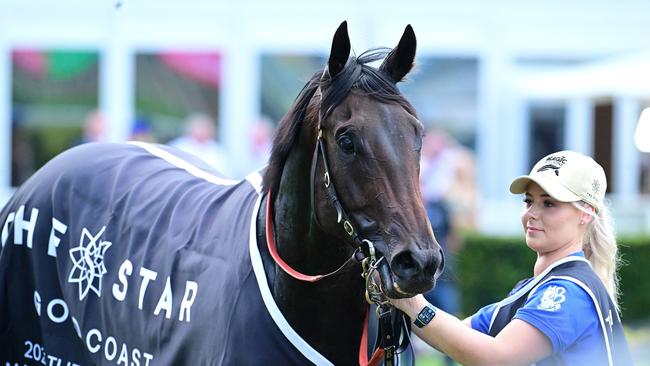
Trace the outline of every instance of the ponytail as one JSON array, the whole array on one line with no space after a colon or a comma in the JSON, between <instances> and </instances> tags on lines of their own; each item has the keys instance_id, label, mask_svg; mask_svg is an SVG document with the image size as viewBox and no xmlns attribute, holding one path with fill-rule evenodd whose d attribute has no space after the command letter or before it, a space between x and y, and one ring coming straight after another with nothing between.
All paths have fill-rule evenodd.
<instances>
[{"instance_id":1,"label":"ponytail","mask_svg":"<svg viewBox=\"0 0 650 366\"><path fill-rule=\"evenodd\" d=\"M591 210L587 209L584 202L577 202L573 205L583 212L588 213L593 218L589 224L583 240L583 248L586 257L591 264L594 271L603 283L614 304L617 311L620 315L620 309L618 301L619 295L619 281L617 272L620 262L615 234L609 213L606 205L602 205L599 212L595 213Z\"/></svg>"}]
</instances>

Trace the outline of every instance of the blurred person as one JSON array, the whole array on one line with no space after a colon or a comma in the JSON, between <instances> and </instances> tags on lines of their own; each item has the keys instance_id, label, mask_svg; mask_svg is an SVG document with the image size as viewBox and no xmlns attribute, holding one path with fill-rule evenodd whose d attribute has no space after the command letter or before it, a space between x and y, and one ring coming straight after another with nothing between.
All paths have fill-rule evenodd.
<instances>
[{"instance_id":1,"label":"blurred person","mask_svg":"<svg viewBox=\"0 0 650 366\"><path fill-rule=\"evenodd\" d=\"M215 133L215 124L211 117L206 114L200 113L195 113L187 117L184 123L186 134L169 142L168 145L192 154L201 159L213 167L226 178L233 178L236 174L235 168L228 156L224 148L214 139Z\"/></svg>"},{"instance_id":2,"label":"blurred person","mask_svg":"<svg viewBox=\"0 0 650 366\"><path fill-rule=\"evenodd\" d=\"M427 215L437 240L445 255L445 270L438 280L436 287L424 295L427 301L451 314L460 315L460 295L455 274L455 257L462 244L460 238L456 232L455 221L452 217L452 203L449 199L449 193L457 183L459 165L460 149L454 139L443 130L436 128L432 128L424 135L422 146L420 184ZM449 366L455 363L447 356L444 361Z\"/></svg>"},{"instance_id":3,"label":"blurred person","mask_svg":"<svg viewBox=\"0 0 650 366\"><path fill-rule=\"evenodd\" d=\"M82 126L82 135L77 139L73 141L72 146L74 146L86 143L103 141L105 138L105 119L103 113L98 109L92 109L85 117Z\"/></svg>"},{"instance_id":4,"label":"blurred person","mask_svg":"<svg viewBox=\"0 0 650 366\"><path fill-rule=\"evenodd\" d=\"M158 141L157 140L153 133L152 129L151 124L147 118L139 117L134 120L129 140L134 141L138 141L150 143L154 143Z\"/></svg>"},{"instance_id":5,"label":"blurred person","mask_svg":"<svg viewBox=\"0 0 650 366\"><path fill-rule=\"evenodd\" d=\"M469 149L457 143L453 145L455 167L453 183L449 187L445 196L451 211L451 224L455 232L476 230L477 226L476 214L480 203L480 197L476 177L476 165L474 153ZM459 245L454 248L459 251L463 245Z\"/></svg>"},{"instance_id":6,"label":"blurred person","mask_svg":"<svg viewBox=\"0 0 650 366\"><path fill-rule=\"evenodd\" d=\"M650 193L650 153L641 153L641 174L640 193Z\"/></svg>"},{"instance_id":7,"label":"blurred person","mask_svg":"<svg viewBox=\"0 0 650 366\"><path fill-rule=\"evenodd\" d=\"M39 141L35 140L31 132L24 127L23 116L22 110L18 107L14 107L12 112L11 158L11 186L18 186L25 182L36 170L34 148Z\"/></svg>"},{"instance_id":8,"label":"blurred person","mask_svg":"<svg viewBox=\"0 0 650 366\"><path fill-rule=\"evenodd\" d=\"M533 270L534 277L518 282L505 300L487 306L463 321L433 306L421 295L405 299L392 299L392 303L414 320L414 332L425 342L463 364L470 365L480 364L513 365L534 363L539 366L552 365L631 365L632 360L619 317L618 264L617 244L604 200L607 184L604 169L590 157L571 151L561 151L542 158L532 169L529 175L517 177L510 185L510 191L515 194L524 194L524 205L521 216L527 246L538 254Z\"/></svg>"},{"instance_id":9,"label":"blurred person","mask_svg":"<svg viewBox=\"0 0 650 366\"><path fill-rule=\"evenodd\" d=\"M256 170L263 167L268 163L268 159L270 155L274 127L270 119L266 117L263 117L254 123L250 130L250 140L251 152L250 150L251 166L252 170Z\"/></svg>"}]
</instances>

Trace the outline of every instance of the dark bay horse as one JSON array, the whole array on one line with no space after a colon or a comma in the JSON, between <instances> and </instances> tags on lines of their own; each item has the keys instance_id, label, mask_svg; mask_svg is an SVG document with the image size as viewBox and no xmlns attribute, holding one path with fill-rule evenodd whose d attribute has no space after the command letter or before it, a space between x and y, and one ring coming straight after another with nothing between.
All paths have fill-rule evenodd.
<instances>
[{"instance_id":1,"label":"dark bay horse","mask_svg":"<svg viewBox=\"0 0 650 366\"><path fill-rule=\"evenodd\" d=\"M253 173L241 182L226 181L202 161L168 147L138 143L82 145L57 156L20 187L0 214L2 245L0 256L0 364L84 365L89 364L123 365L302 364L306 363L348 365L357 363L366 313L365 287L357 257L374 256L380 292L391 297L405 297L431 290L442 267L442 253L434 237L423 206L418 182L420 150L423 130L414 110L395 86L412 69L416 44L414 32L408 25L397 47L387 53L376 50L351 58L347 25L343 22L335 34L327 66L309 80L278 127L268 168L262 173ZM377 69L368 64L384 58Z\"/></svg>"}]
</instances>

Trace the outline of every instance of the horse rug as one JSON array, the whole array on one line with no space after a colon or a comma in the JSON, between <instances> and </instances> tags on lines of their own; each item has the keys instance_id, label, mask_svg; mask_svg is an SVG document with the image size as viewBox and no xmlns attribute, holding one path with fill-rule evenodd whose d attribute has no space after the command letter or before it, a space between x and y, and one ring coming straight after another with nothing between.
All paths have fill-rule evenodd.
<instances>
[{"instance_id":1,"label":"horse rug","mask_svg":"<svg viewBox=\"0 0 650 366\"><path fill-rule=\"evenodd\" d=\"M255 172L242 181L225 180L198 158L164 146L139 143L124 144L86 144L65 152L48 163L19 189L0 213L2 247L0 253L0 365L103 365L148 366L152 365L289 364L331 364L292 329L273 301L262 266L256 240L256 216L259 208L261 177Z\"/></svg>"}]
</instances>

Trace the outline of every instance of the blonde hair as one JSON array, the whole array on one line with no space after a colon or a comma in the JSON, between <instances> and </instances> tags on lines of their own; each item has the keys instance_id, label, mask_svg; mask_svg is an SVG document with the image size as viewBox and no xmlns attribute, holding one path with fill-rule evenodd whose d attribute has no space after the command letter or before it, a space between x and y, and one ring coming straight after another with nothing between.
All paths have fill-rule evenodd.
<instances>
[{"instance_id":1,"label":"blonde hair","mask_svg":"<svg viewBox=\"0 0 650 366\"><path fill-rule=\"evenodd\" d=\"M586 257L591 264L594 271L603 283L614 304L617 311L620 315L620 309L618 301L619 295L619 280L617 271L621 261L618 253L618 249L613 224L609 214L607 206L603 204L597 213L587 208L586 206L592 207L583 201L579 201L572 204L581 211L590 215L592 219L588 226L583 239L583 248Z\"/></svg>"}]
</instances>

